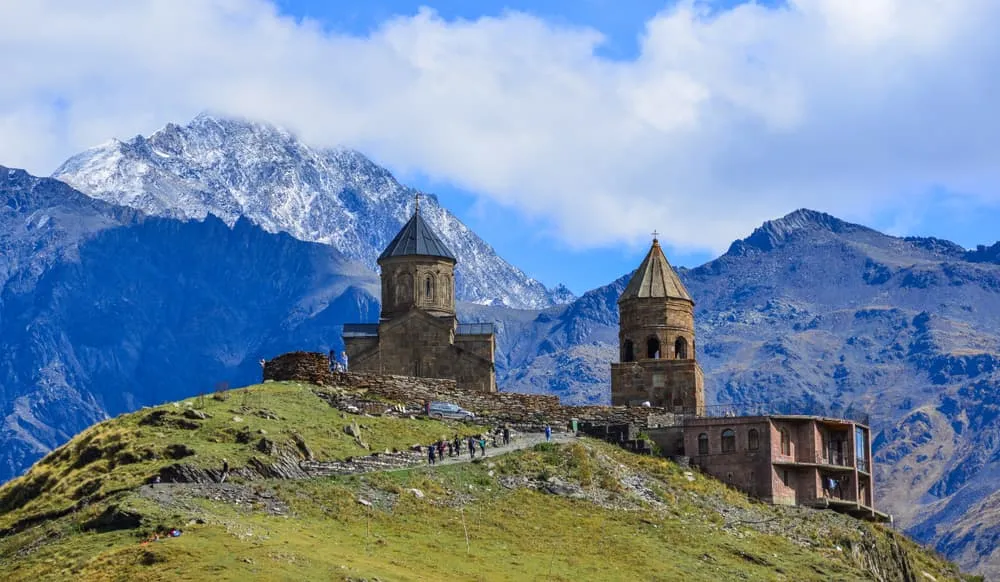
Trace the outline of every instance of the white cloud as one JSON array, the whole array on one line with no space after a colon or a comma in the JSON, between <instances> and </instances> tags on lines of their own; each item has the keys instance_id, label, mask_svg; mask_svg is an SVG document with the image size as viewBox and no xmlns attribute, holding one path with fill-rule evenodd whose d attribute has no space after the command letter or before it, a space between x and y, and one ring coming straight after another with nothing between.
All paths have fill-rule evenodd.
<instances>
[{"instance_id":1,"label":"white cloud","mask_svg":"<svg viewBox=\"0 0 1000 582\"><path fill-rule=\"evenodd\" d=\"M778 9L749 4L727 10L683 1L648 21L636 60L613 61L594 56L603 36L596 30L553 25L523 13L470 21L444 21L428 10L388 21L367 37L351 37L281 16L264 0L132 0L0 2L0 162L46 174L71 153L112 138L150 132L169 121L182 122L204 109L271 121L288 127L316 145L350 144L403 174L415 172L465 188L552 224L553 234L573 246L642 241L654 226L666 241L681 248L717 250L759 222L803 205L862 220L898 207L935 185L968 193L984 204L1000 204L1000 114L992 103L1000 91L1000 38L989 29L1000 13L995 0L792 0Z\"/></svg>"}]
</instances>

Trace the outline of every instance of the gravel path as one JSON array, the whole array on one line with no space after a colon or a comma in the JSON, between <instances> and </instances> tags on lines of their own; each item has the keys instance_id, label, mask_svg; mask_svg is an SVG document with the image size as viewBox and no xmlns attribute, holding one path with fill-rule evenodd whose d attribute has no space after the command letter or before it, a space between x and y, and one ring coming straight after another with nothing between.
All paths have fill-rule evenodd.
<instances>
[{"instance_id":1,"label":"gravel path","mask_svg":"<svg viewBox=\"0 0 1000 582\"><path fill-rule=\"evenodd\" d=\"M543 433L519 433L512 439L510 444L505 446L491 447L487 438L486 458L496 457L508 453L529 448L546 441ZM437 460L437 465L446 465L471 462L473 459L469 456L467 445L463 441L462 448L462 454L455 457L446 457ZM553 432L551 442L556 443L565 443L574 441L578 438L572 433L557 433ZM480 450L477 444L475 459L482 458Z\"/></svg>"}]
</instances>

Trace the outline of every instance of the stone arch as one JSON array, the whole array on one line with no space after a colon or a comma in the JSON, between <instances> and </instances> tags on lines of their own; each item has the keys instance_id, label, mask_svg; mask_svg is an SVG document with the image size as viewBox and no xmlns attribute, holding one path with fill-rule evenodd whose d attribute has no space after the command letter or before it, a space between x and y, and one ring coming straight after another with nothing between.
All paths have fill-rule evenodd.
<instances>
[{"instance_id":1,"label":"stone arch","mask_svg":"<svg viewBox=\"0 0 1000 582\"><path fill-rule=\"evenodd\" d=\"M779 429L780 443L780 451L782 455L788 456L792 456L792 445L790 436L789 431L783 427Z\"/></svg>"},{"instance_id":2,"label":"stone arch","mask_svg":"<svg viewBox=\"0 0 1000 582\"><path fill-rule=\"evenodd\" d=\"M442 275L441 282L441 286L442 302L446 304L450 306L452 294L451 287L451 278L446 274Z\"/></svg>"},{"instance_id":3,"label":"stone arch","mask_svg":"<svg viewBox=\"0 0 1000 582\"><path fill-rule=\"evenodd\" d=\"M731 452L735 452L736 448L736 432L730 428L722 430L721 437L721 445L723 453Z\"/></svg>"},{"instance_id":4,"label":"stone arch","mask_svg":"<svg viewBox=\"0 0 1000 582\"><path fill-rule=\"evenodd\" d=\"M631 339L627 339L623 341L622 354L622 362L631 362L635 360L634 345Z\"/></svg>"},{"instance_id":5,"label":"stone arch","mask_svg":"<svg viewBox=\"0 0 1000 582\"><path fill-rule=\"evenodd\" d=\"M707 433L701 433L698 437L698 455L707 455L709 452L709 438Z\"/></svg>"},{"instance_id":6,"label":"stone arch","mask_svg":"<svg viewBox=\"0 0 1000 582\"><path fill-rule=\"evenodd\" d=\"M661 348L659 338L655 336L650 336L647 340L647 358L654 359L660 359L660 352Z\"/></svg>"},{"instance_id":7,"label":"stone arch","mask_svg":"<svg viewBox=\"0 0 1000 582\"><path fill-rule=\"evenodd\" d=\"M688 359L688 345L687 341L683 336L679 336L675 341L674 346L674 355L675 359Z\"/></svg>"},{"instance_id":8,"label":"stone arch","mask_svg":"<svg viewBox=\"0 0 1000 582\"><path fill-rule=\"evenodd\" d=\"M436 288L433 274L429 273L424 276L423 287L423 295L427 301L434 301Z\"/></svg>"}]
</instances>

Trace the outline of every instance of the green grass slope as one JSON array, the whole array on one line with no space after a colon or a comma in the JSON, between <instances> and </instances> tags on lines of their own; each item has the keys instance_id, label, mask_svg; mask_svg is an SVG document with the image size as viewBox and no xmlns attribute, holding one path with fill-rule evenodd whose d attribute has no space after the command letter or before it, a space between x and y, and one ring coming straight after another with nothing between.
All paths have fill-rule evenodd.
<instances>
[{"instance_id":1,"label":"green grass slope","mask_svg":"<svg viewBox=\"0 0 1000 582\"><path fill-rule=\"evenodd\" d=\"M225 456L234 468L264 454L238 435L262 431L276 442L305 442L317 458L334 459L369 452L342 430L352 420L364 425L364 439L371 449L397 448L476 428L434 421L348 415L329 406L311 386L281 383L252 387L222 400L207 399L201 410L211 415L196 427L171 425L183 416L184 404L126 415L91 428L38 463L25 476L0 488L0 570L5 580L539 580L716 580L723 576L743 580L962 580L957 568L892 531L829 512L760 505L718 482L665 460L635 455L587 438L560 445L546 444L472 463L310 479L143 485L150 475L172 462L215 467ZM183 535L148 542L152 533L180 527ZM194 452L177 461L167 452L181 445ZM157 410L164 410L156 426L141 423Z\"/></svg>"}]
</instances>

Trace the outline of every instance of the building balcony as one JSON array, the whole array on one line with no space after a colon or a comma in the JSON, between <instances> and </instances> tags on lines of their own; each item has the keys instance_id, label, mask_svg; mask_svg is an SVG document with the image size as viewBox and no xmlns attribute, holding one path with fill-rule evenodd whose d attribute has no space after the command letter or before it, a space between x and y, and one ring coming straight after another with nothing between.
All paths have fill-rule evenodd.
<instances>
[{"instance_id":1,"label":"building balcony","mask_svg":"<svg viewBox=\"0 0 1000 582\"><path fill-rule=\"evenodd\" d=\"M778 456L773 459L772 463L777 466L800 467L806 467L823 469L840 472L848 472L853 471L857 468L851 463L851 459L842 457L834 458L827 457L801 458L793 458L789 456Z\"/></svg>"},{"instance_id":2,"label":"building balcony","mask_svg":"<svg viewBox=\"0 0 1000 582\"><path fill-rule=\"evenodd\" d=\"M835 496L828 498L820 498L806 504L810 507L821 509L830 509L840 513L844 513L856 518L885 523L891 523L893 519L892 515L882 512L876 510L872 507L857 501L836 498Z\"/></svg>"}]
</instances>

